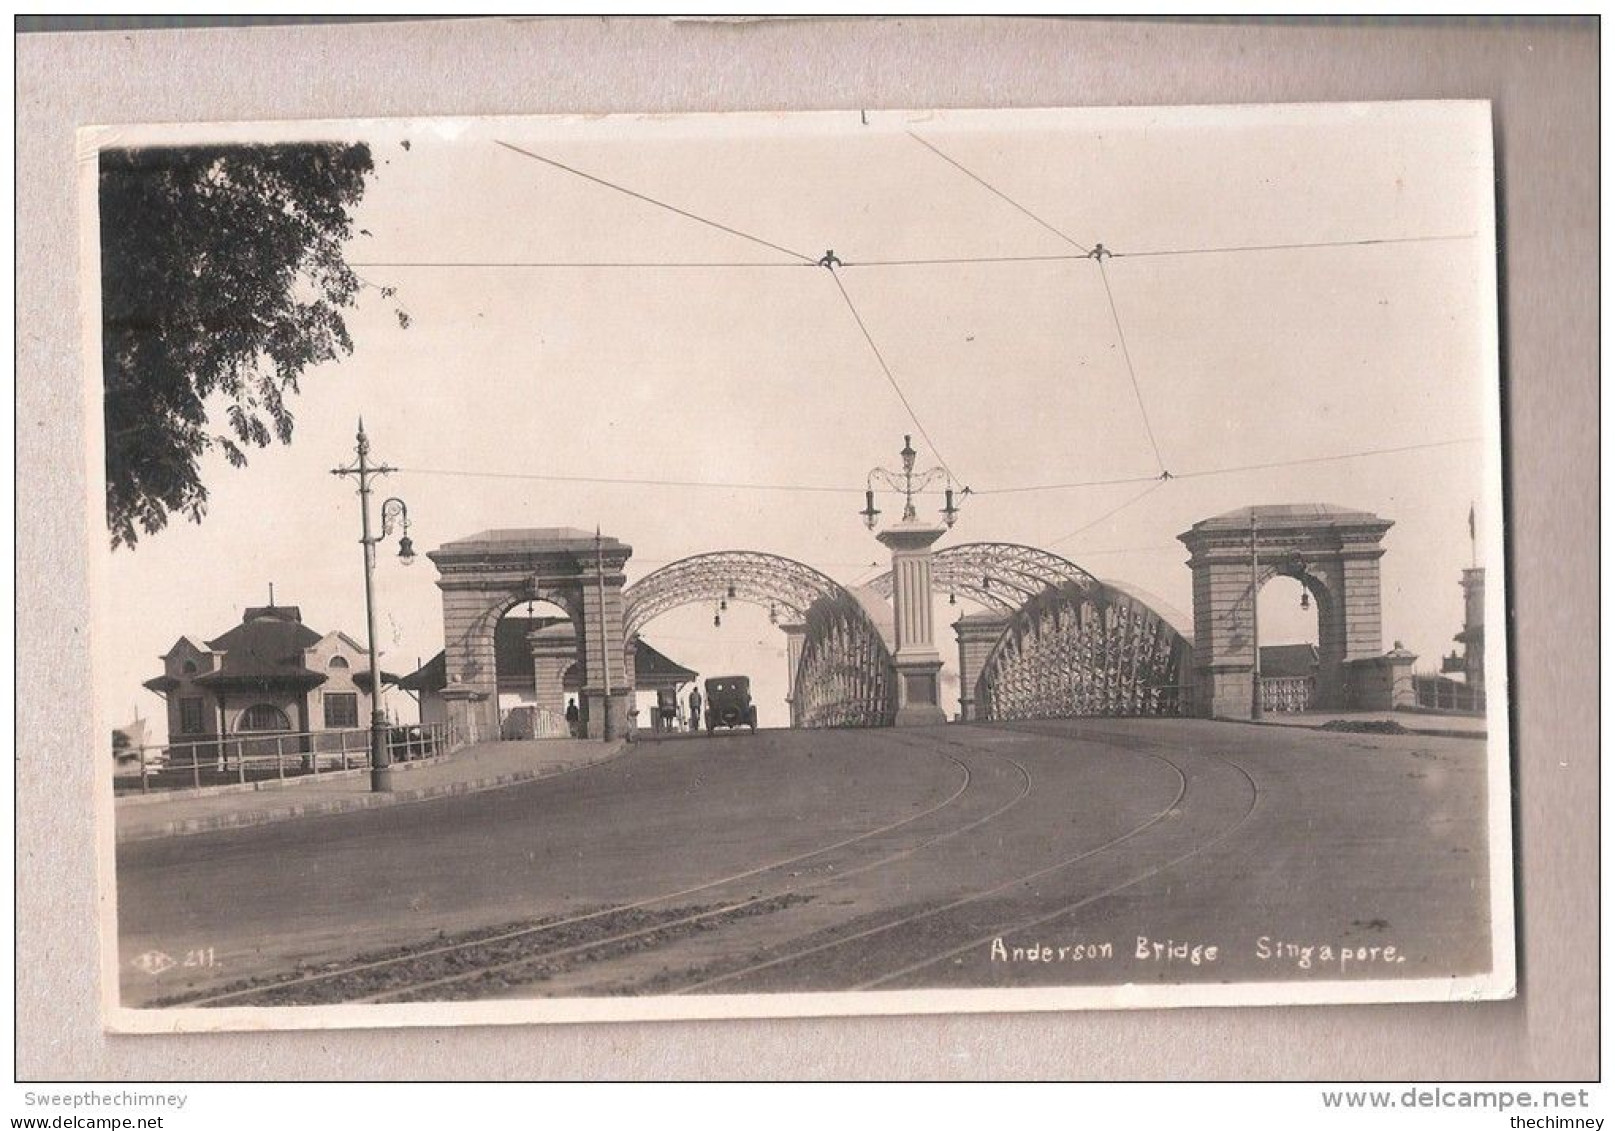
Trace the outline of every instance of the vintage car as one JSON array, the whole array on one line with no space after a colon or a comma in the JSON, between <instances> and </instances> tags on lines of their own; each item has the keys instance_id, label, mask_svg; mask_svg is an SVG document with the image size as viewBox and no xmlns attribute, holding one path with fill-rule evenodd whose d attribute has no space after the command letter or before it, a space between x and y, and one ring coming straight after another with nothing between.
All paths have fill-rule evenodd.
<instances>
[{"instance_id":1,"label":"vintage car","mask_svg":"<svg viewBox=\"0 0 1615 1131\"><path fill-rule=\"evenodd\" d=\"M757 728L757 710L751 700L748 676L722 676L705 680L706 701L705 726L709 734L718 726L729 728L748 726L754 734Z\"/></svg>"}]
</instances>

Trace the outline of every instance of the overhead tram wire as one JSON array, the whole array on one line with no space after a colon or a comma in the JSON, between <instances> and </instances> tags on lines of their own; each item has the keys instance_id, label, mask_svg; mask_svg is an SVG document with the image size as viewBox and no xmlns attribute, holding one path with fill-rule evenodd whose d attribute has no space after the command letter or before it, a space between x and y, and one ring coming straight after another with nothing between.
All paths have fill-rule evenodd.
<instances>
[{"instance_id":1,"label":"overhead tram wire","mask_svg":"<svg viewBox=\"0 0 1615 1131\"><path fill-rule=\"evenodd\" d=\"M1483 442L1485 438L1472 436L1446 439L1392 447L1366 449L1350 452L1190 471L1173 472L1170 478L1174 480L1194 479L1338 461ZM1161 481L1159 476L1141 475L1140 476L978 489L972 492L972 496L988 496L1111 486Z\"/></svg>"},{"instance_id":2,"label":"overhead tram wire","mask_svg":"<svg viewBox=\"0 0 1615 1131\"><path fill-rule=\"evenodd\" d=\"M1073 253L1059 254L981 256L927 257L903 259L850 260L842 263L841 267L847 269L882 267L989 264L1053 263L1084 260L1089 256Z\"/></svg>"},{"instance_id":3,"label":"overhead tram wire","mask_svg":"<svg viewBox=\"0 0 1615 1131\"><path fill-rule=\"evenodd\" d=\"M431 476L645 487L667 487L683 489L746 490L840 494L857 494L852 488L822 484L736 482L564 475L402 466L396 469L401 473ZM1170 480L1187 480L1339 461L1484 442L1484 437L1461 437L1393 447L1367 449L1351 452L1173 473ZM972 489L972 497L1020 494L1138 484L1160 484L1167 481L1157 475L1134 476L993 488Z\"/></svg>"},{"instance_id":4,"label":"overhead tram wire","mask_svg":"<svg viewBox=\"0 0 1615 1131\"><path fill-rule=\"evenodd\" d=\"M809 265L816 263L815 259L802 253L673 205L523 148L496 138L496 144L509 150L604 187L671 212L704 225L792 257Z\"/></svg>"},{"instance_id":5,"label":"overhead tram wire","mask_svg":"<svg viewBox=\"0 0 1615 1131\"><path fill-rule=\"evenodd\" d=\"M973 496L988 496L1033 493L1045 491L1090 488L1159 482L1161 478L1159 474L1143 475L1042 484L977 489L972 492Z\"/></svg>"},{"instance_id":6,"label":"overhead tram wire","mask_svg":"<svg viewBox=\"0 0 1615 1131\"><path fill-rule=\"evenodd\" d=\"M1240 245L1134 251L1110 251L1112 258L1139 258L1330 248L1361 247L1433 242L1447 242L1474 239L1476 232L1457 234L1444 234L1351 240L1298 242L1262 245Z\"/></svg>"},{"instance_id":7,"label":"overhead tram wire","mask_svg":"<svg viewBox=\"0 0 1615 1131\"><path fill-rule=\"evenodd\" d=\"M404 466L396 469L400 473L434 476L598 485L649 487L669 487L683 489L747 490L786 492L827 493L857 495L855 487L825 485L711 481L568 475L415 467Z\"/></svg>"},{"instance_id":8,"label":"overhead tram wire","mask_svg":"<svg viewBox=\"0 0 1615 1131\"><path fill-rule=\"evenodd\" d=\"M1387 448L1368 449L1356 452L1323 456L1309 457L1179 473L1174 473L1173 479L1191 479L1254 471L1332 462L1343 460L1484 442L1484 437L1463 437Z\"/></svg>"},{"instance_id":9,"label":"overhead tram wire","mask_svg":"<svg viewBox=\"0 0 1615 1131\"><path fill-rule=\"evenodd\" d=\"M769 269L815 267L821 263L804 258L799 262L667 260L661 261L407 261L352 261L351 268L492 269ZM1431 242L1450 242L1476 238L1474 233L1347 240L1126 251L1105 248L1106 259L1141 258L1379 246ZM1013 264L1070 262L1093 258L1092 251L1081 253L918 257L897 259L850 259L839 262L838 269L847 270L888 267Z\"/></svg>"}]
</instances>

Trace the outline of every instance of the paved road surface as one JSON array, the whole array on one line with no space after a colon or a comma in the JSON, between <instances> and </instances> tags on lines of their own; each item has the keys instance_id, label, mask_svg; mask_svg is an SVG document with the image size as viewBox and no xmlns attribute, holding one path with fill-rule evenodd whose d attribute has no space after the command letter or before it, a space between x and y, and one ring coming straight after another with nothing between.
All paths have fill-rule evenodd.
<instances>
[{"instance_id":1,"label":"paved road surface","mask_svg":"<svg viewBox=\"0 0 1615 1131\"><path fill-rule=\"evenodd\" d=\"M227 1004L641 993L692 993L1421 976L1476 972L1489 966L1483 742L1454 738L1337 734L1181 720L1105 719L893 731L765 732L644 743L612 762L545 781L472 796L121 847L118 854L123 999L130 1005L224 996ZM154 976L132 960L158 950L182 964ZM295 983L244 994L250 980L274 981L296 973Z\"/></svg>"}]
</instances>

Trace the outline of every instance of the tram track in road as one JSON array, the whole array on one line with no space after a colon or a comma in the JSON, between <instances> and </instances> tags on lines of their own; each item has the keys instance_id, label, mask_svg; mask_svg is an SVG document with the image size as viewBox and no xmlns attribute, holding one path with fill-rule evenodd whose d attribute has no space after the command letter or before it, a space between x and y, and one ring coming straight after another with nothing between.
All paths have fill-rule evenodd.
<instances>
[{"instance_id":1,"label":"tram track in road","mask_svg":"<svg viewBox=\"0 0 1615 1131\"><path fill-rule=\"evenodd\" d=\"M1258 807L1262 792L1257 782L1243 767L1222 755L1211 755L1241 774L1252 788L1250 804L1233 825L1188 851L1101 890L1064 905L1051 912L1020 920L1009 926L1000 926L933 956L861 983L853 988L857 990L878 989L991 943L995 938L1008 938L1059 919L1138 885L1188 861L1232 837L1248 822Z\"/></svg>"},{"instance_id":2,"label":"tram track in road","mask_svg":"<svg viewBox=\"0 0 1615 1131\"><path fill-rule=\"evenodd\" d=\"M1178 789L1172 801L1139 824L1099 845L1035 870L1018 875L982 891L974 892L936 907L931 907L758 962L734 969L670 990L674 995L700 992L836 950L849 944L869 939L941 916L1074 866L1127 842L1161 823L1178 810L1188 793L1189 782L1183 768L1170 758L1141 749L1127 750L1167 765L1178 778ZM1048 738L1075 740L1078 736L1049 733L1030 728L1004 728ZM846 987L855 990L864 986Z\"/></svg>"},{"instance_id":3,"label":"tram track in road","mask_svg":"<svg viewBox=\"0 0 1615 1131\"><path fill-rule=\"evenodd\" d=\"M1021 803L1031 792L1032 783L1029 771L1014 759L1002 758L1016 769L1023 780L1020 792L1008 802L966 824L849 869L830 872L812 879L788 883L781 889L633 930L562 948L465 971L360 999L364 1003L374 1003L469 983L531 967L543 968L558 961L587 956L613 957L642 941L652 943L685 934L703 924L720 924L749 917L753 909L783 909L793 903L806 901L801 894L896 863L928 848L985 825ZM923 744L898 741L899 745L920 749Z\"/></svg>"},{"instance_id":4,"label":"tram track in road","mask_svg":"<svg viewBox=\"0 0 1615 1131\"><path fill-rule=\"evenodd\" d=\"M921 812L841 840L756 867L639 900L468 939L308 972L294 976L164 1001L162 1005L208 1006L260 1004L253 999L269 998L275 1004L302 1004L304 998L320 1001L383 1000L470 981L487 973L629 944L754 913L792 893L891 863L995 819L1030 794L1031 780L1025 768L1007 758L1023 778L1024 786L1015 798L981 818L853 869L834 872L834 861L824 862L832 870L822 877L668 918L657 918L651 909L796 866L792 877L814 870L810 862L901 830L950 809L969 793L974 777L969 766L950 754L937 752L961 771L958 785L947 798ZM567 937L592 925L607 926L600 936L492 963L478 963L476 957L519 948L552 936ZM425 962L457 967L455 974L424 980L408 978L409 968ZM340 992L343 982L367 984L391 978L401 984L356 997ZM907 742L887 733L883 739L909 749L925 749L932 745ZM628 917L633 929L611 931L612 923ZM650 917L648 925L636 920Z\"/></svg>"},{"instance_id":5,"label":"tram track in road","mask_svg":"<svg viewBox=\"0 0 1615 1131\"><path fill-rule=\"evenodd\" d=\"M1117 746L1123 750L1168 764L1179 780L1179 789L1172 803L1117 837L1052 864L1015 876L988 889L882 923L762 961L733 969L669 991L673 994L694 994L776 969L859 942L928 921L1056 874L1122 845L1156 827L1181 806L1189 792L1189 778L1180 763L1147 749L1158 744L1144 740ZM1251 790L1250 804L1233 824L1191 850L1098 892L1059 906L1056 910L997 929L962 945L955 945L944 952L848 987L855 990L873 989L948 960L1003 935L1014 934L1053 920L1127 889L1184 862L1234 835L1254 813L1261 794L1260 786L1244 768L1220 755L1207 755L1239 772ZM1091 737L1018 725L1002 729L1047 738L1083 743Z\"/></svg>"}]
</instances>

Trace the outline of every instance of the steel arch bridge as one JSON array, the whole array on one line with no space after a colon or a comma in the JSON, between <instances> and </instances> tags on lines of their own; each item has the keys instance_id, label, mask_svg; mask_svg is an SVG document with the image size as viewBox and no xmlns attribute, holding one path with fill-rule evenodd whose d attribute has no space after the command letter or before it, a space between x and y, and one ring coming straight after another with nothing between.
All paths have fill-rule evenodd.
<instances>
[{"instance_id":1,"label":"steel arch bridge","mask_svg":"<svg viewBox=\"0 0 1615 1131\"><path fill-rule=\"evenodd\" d=\"M1176 715L1187 711L1190 699L1184 686L1190 667L1192 646L1172 625L1137 598L1111 586L1065 581L1034 596L1015 612L986 659L973 691L978 718L1003 720L1096 715Z\"/></svg>"},{"instance_id":2,"label":"steel arch bridge","mask_svg":"<svg viewBox=\"0 0 1615 1131\"><path fill-rule=\"evenodd\" d=\"M833 579L796 560L754 551L717 551L681 559L657 570L623 590L625 650L649 622L664 613L683 605L734 600L765 607L786 634L790 659L792 725L806 726L888 726L896 710L896 684L890 650L867 609L854 595Z\"/></svg>"},{"instance_id":3,"label":"steel arch bridge","mask_svg":"<svg viewBox=\"0 0 1615 1131\"><path fill-rule=\"evenodd\" d=\"M974 641L959 636L964 715L972 719L1022 719L1087 715L1177 714L1187 707L1190 643L1173 625L1134 595L1102 582L1070 560L1031 546L977 541L939 550L932 558L933 590L967 598L991 612L974 627ZM897 707L896 671L890 646L880 626L878 600L890 600L893 582L889 571L863 587L869 601L816 570L792 559L754 551L721 551L692 556L662 567L623 591L625 650L654 618L681 605L737 600L768 608L787 636L793 727L891 726Z\"/></svg>"},{"instance_id":4,"label":"steel arch bridge","mask_svg":"<svg viewBox=\"0 0 1615 1131\"><path fill-rule=\"evenodd\" d=\"M988 608L1007 614L1016 612L1025 602L1048 588L1070 582L1086 589L1100 584L1089 573L1063 557L1029 546L1006 543L976 542L957 545L940 550L933 555L931 569L934 588L966 597ZM889 570L872 581L869 587L889 599L892 593L892 575Z\"/></svg>"},{"instance_id":5,"label":"steel arch bridge","mask_svg":"<svg viewBox=\"0 0 1615 1131\"><path fill-rule=\"evenodd\" d=\"M967 719L1009 719L1104 714L1175 714L1189 703L1181 688L1190 675L1189 643L1176 628L1137 597L1102 582L1076 564L1044 549L1011 543L974 542L942 549L931 558L934 590L965 597L994 613L960 629L961 711ZM889 598L893 581L889 572L872 581L869 587Z\"/></svg>"}]
</instances>

